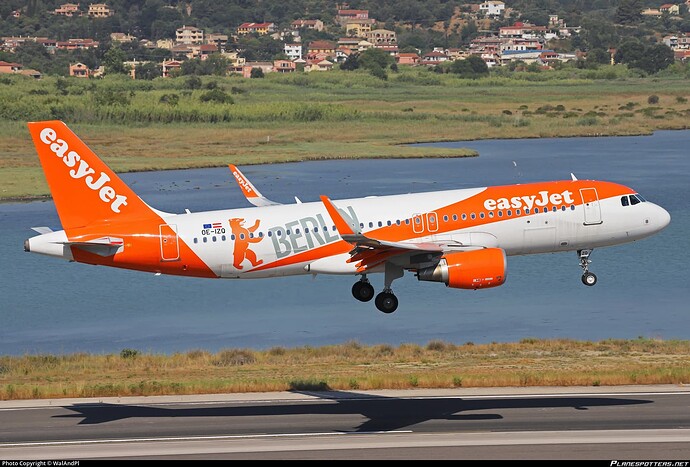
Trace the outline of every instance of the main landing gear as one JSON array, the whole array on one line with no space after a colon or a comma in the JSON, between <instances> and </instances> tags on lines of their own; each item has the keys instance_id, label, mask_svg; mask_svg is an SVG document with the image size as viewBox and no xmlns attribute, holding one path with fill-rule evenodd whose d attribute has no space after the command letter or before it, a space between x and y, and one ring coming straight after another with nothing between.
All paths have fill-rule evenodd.
<instances>
[{"instance_id":1,"label":"main landing gear","mask_svg":"<svg viewBox=\"0 0 690 467\"><path fill-rule=\"evenodd\" d=\"M384 287L383 291L376 295L375 302L377 309L386 314L393 313L398 308L398 298L392 293L391 285L394 280L403 276L404 272L403 268L386 262L385 269ZM364 302L370 301L374 295L374 289L367 278L365 273L360 280L353 285L352 290L353 296L358 300Z\"/></svg>"},{"instance_id":2,"label":"main landing gear","mask_svg":"<svg viewBox=\"0 0 690 467\"><path fill-rule=\"evenodd\" d=\"M578 254L581 266L583 270L583 274L581 279L583 284L587 286L594 286L597 281L597 276L593 273L589 272L588 268L591 261L589 257L593 251L592 249L584 249L582 250L578 250Z\"/></svg>"},{"instance_id":3,"label":"main landing gear","mask_svg":"<svg viewBox=\"0 0 690 467\"><path fill-rule=\"evenodd\" d=\"M373 297L375 292L373 287L368 280L364 274L361 279L353 285L352 289L352 293L355 298L360 301L365 302L370 301Z\"/></svg>"}]
</instances>

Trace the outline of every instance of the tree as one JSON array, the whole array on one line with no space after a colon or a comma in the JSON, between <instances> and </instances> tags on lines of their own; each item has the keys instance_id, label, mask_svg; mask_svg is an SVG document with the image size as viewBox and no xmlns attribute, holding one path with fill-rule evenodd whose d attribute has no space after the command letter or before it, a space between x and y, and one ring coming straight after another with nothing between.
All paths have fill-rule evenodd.
<instances>
[{"instance_id":1,"label":"tree","mask_svg":"<svg viewBox=\"0 0 690 467\"><path fill-rule=\"evenodd\" d=\"M264 78L264 73L262 69L258 67L253 67L251 71L250 76L252 78Z\"/></svg>"},{"instance_id":2,"label":"tree","mask_svg":"<svg viewBox=\"0 0 690 467\"><path fill-rule=\"evenodd\" d=\"M625 63L634 67L637 62L642 59L645 53L645 46L638 39L632 38L624 41L618 48L614 56L615 63Z\"/></svg>"},{"instance_id":3,"label":"tree","mask_svg":"<svg viewBox=\"0 0 690 467\"><path fill-rule=\"evenodd\" d=\"M650 46L646 49L644 57L637 62L637 66L649 74L653 74L665 69L674 63L675 60L673 50L664 44L658 44Z\"/></svg>"},{"instance_id":4,"label":"tree","mask_svg":"<svg viewBox=\"0 0 690 467\"><path fill-rule=\"evenodd\" d=\"M382 49L370 48L361 53L358 58L359 63L361 67L370 70L377 67L384 69L390 65L394 61L393 57Z\"/></svg>"},{"instance_id":5,"label":"tree","mask_svg":"<svg viewBox=\"0 0 690 467\"><path fill-rule=\"evenodd\" d=\"M123 74L127 73L123 62L126 60L126 56L123 50L117 46L113 46L106 52L103 60L103 64L105 67L105 72L108 74Z\"/></svg>"},{"instance_id":6,"label":"tree","mask_svg":"<svg viewBox=\"0 0 690 467\"><path fill-rule=\"evenodd\" d=\"M587 52L586 61L587 65L591 68L595 68L601 64L606 64L610 63L610 56L609 52L603 49L599 48L593 48Z\"/></svg>"},{"instance_id":7,"label":"tree","mask_svg":"<svg viewBox=\"0 0 690 467\"><path fill-rule=\"evenodd\" d=\"M642 0L621 0L621 1L616 11L615 18L618 23L625 24L631 24L639 21L642 17L641 13L643 8Z\"/></svg>"},{"instance_id":8,"label":"tree","mask_svg":"<svg viewBox=\"0 0 690 467\"><path fill-rule=\"evenodd\" d=\"M353 51L340 66L341 70L351 71L359 68L360 66L358 56L359 54Z\"/></svg>"},{"instance_id":9,"label":"tree","mask_svg":"<svg viewBox=\"0 0 690 467\"><path fill-rule=\"evenodd\" d=\"M154 63L148 62L146 63L138 64L135 68L135 75L137 79L152 80L158 77L162 76L162 71L160 66Z\"/></svg>"},{"instance_id":10,"label":"tree","mask_svg":"<svg viewBox=\"0 0 690 467\"><path fill-rule=\"evenodd\" d=\"M388 77L386 72L383 67L382 68L379 64L375 63L369 69L370 74L378 78L383 80L387 80Z\"/></svg>"}]
</instances>

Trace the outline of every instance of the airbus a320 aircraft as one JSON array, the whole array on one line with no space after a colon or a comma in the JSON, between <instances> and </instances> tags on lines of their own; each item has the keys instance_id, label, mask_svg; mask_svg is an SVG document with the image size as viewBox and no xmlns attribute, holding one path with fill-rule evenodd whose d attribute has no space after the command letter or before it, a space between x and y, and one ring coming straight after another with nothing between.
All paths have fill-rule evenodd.
<instances>
[{"instance_id":1,"label":"airbus a320 aircraft","mask_svg":"<svg viewBox=\"0 0 690 467\"><path fill-rule=\"evenodd\" d=\"M592 287L598 280L589 268L592 249L641 240L663 230L670 222L669 212L646 200L631 188L607 181L579 180L571 174L571 180L334 200L322 195L320 201L280 205L263 196L233 164L229 168L253 207L180 214L162 212L146 204L61 121L28 123L63 229L55 232L46 227L34 228L40 235L25 240L24 250L79 262L164 274L213 278L260 278L304 274L336 274L360 276L351 291L356 299L365 302L374 298L375 291L368 278L372 273L384 273L384 288L375 298L376 307L385 314L395 311L399 303L390 286L408 270L422 281L440 282L454 289L480 289L500 286L506 282L507 256L574 251L583 270L582 283Z\"/></svg>"}]
</instances>

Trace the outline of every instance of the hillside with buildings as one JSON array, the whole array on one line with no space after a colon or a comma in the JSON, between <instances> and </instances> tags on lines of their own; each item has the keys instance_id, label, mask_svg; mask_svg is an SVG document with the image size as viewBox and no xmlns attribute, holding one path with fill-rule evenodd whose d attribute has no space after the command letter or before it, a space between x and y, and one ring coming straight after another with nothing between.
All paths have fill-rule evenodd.
<instances>
[{"instance_id":1,"label":"hillside with buildings","mask_svg":"<svg viewBox=\"0 0 690 467\"><path fill-rule=\"evenodd\" d=\"M677 0L670 2L633 0L605 1L460 1L362 1L342 2L318 1L213 2L205 0L174 1L154 0L111 0L105 3L62 3L58 1L9 0L0 5L0 73L14 73L39 78L45 74L87 78L122 72L138 80L179 75L221 75L233 73L249 78L271 73L326 72L336 68L357 69L361 57L385 57L383 67L426 66L442 72L467 69L461 61L469 60L475 70L480 60L487 69L542 71L568 66L595 68L603 64L621 63L651 75L676 62L687 63L690 56L690 0Z\"/></svg>"}]
</instances>

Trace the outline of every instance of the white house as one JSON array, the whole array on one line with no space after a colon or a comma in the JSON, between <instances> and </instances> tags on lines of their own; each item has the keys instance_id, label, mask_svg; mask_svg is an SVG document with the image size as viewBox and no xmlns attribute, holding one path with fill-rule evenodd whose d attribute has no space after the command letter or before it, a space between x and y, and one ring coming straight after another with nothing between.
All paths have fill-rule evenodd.
<instances>
[{"instance_id":1,"label":"white house","mask_svg":"<svg viewBox=\"0 0 690 467\"><path fill-rule=\"evenodd\" d=\"M505 3L501 1L490 0L480 4L480 11L484 13L485 16L502 16L505 9Z\"/></svg>"},{"instance_id":2,"label":"white house","mask_svg":"<svg viewBox=\"0 0 690 467\"><path fill-rule=\"evenodd\" d=\"M290 60L294 60L302 58L302 44L294 43L286 43L284 46L284 53Z\"/></svg>"}]
</instances>

